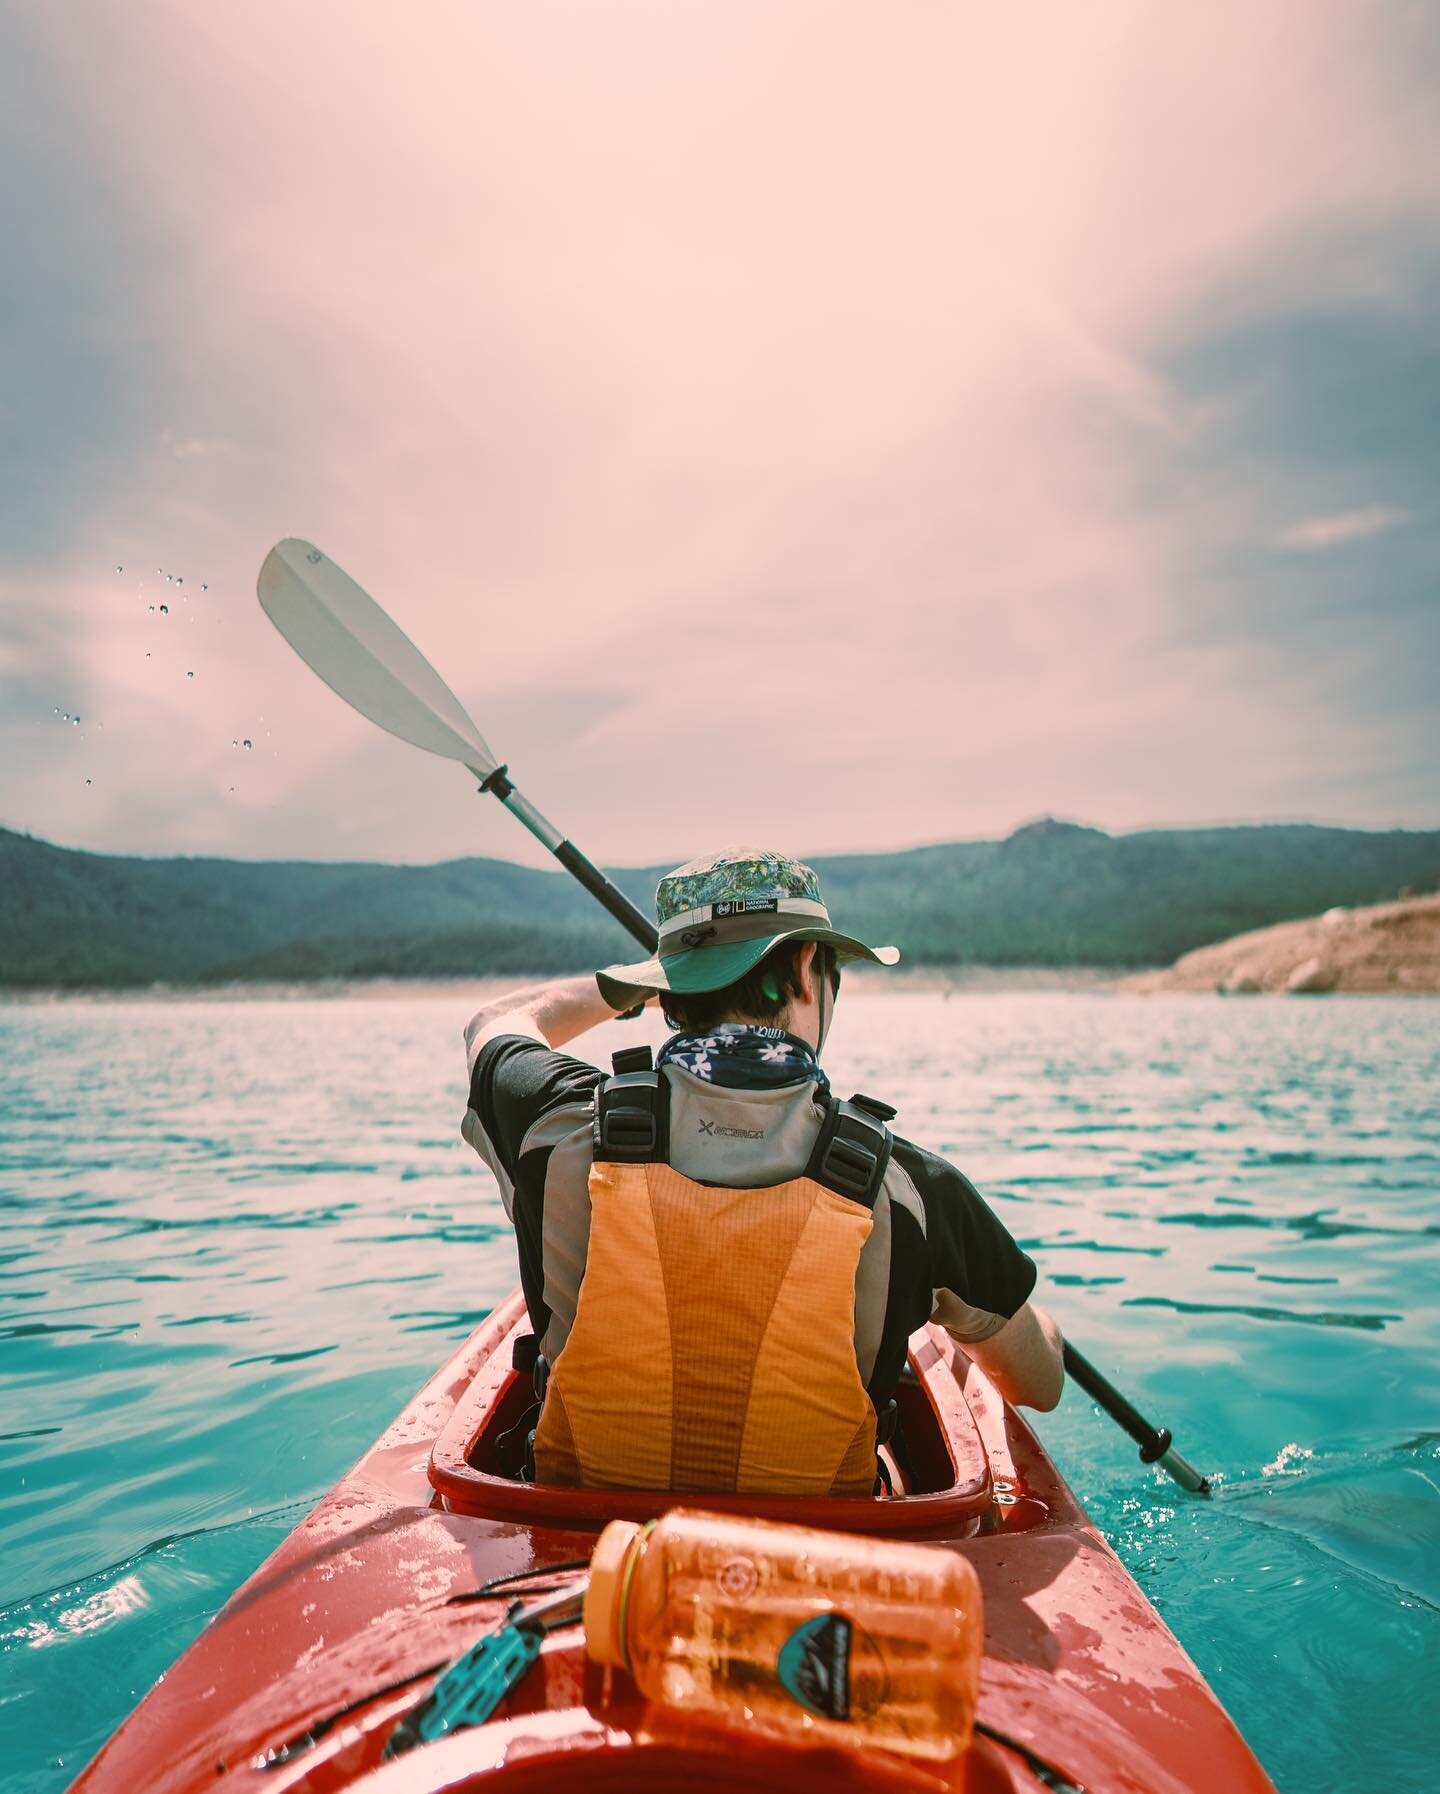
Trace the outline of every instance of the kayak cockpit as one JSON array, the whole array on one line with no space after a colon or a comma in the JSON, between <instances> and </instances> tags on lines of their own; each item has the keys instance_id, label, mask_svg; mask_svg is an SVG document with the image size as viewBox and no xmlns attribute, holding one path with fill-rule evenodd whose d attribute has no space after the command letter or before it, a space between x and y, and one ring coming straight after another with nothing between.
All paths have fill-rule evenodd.
<instances>
[{"instance_id":1,"label":"kayak cockpit","mask_svg":"<svg viewBox=\"0 0 1440 1794\"><path fill-rule=\"evenodd\" d=\"M889 1497L731 1494L560 1487L521 1482L503 1473L499 1441L518 1426L534 1399L529 1378L513 1369L515 1343L529 1327L522 1307L478 1364L435 1441L427 1473L440 1505L449 1511L531 1524L592 1527L616 1518L648 1519L681 1502L785 1522L827 1526L858 1533L969 1536L980 1530L997 1497L988 1452L947 1353L926 1327L911 1337L908 1370L896 1393L910 1474L909 1492Z\"/></svg>"}]
</instances>

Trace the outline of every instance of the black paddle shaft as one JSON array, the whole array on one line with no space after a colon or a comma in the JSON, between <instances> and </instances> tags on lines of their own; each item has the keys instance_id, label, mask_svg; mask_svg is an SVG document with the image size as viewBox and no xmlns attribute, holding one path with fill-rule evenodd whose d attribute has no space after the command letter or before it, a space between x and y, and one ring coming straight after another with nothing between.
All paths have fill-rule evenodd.
<instances>
[{"instance_id":1,"label":"black paddle shaft","mask_svg":"<svg viewBox=\"0 0 1440 1794\"><path fill-rule=\"evenodd\" d=\"M1181 1486L1193 1493L1210 1494L1209 1480L1191 1466L1173 1446L1172 1435L1168 1428L1154 1428L1138 1411L1070 1342L1066 1341L1064 1347L1065 1371L1137 1442L1141 1463L1158 1463Z\"/></svg>"},{"instance_id":2,"label":"black paddle shaft","mask_svg":"<svg viewBox=\"0 0 1440 1794\"><path fill-rule=\"evenodd\" d=\"M482 779L479 790L493 794L555 857L649 953L654 954L658 945L658 932L654 923L570 841L561 834L517 789L508 775L508 766L500 765Z\"/></svg>"},{"instance_id":3,"label":"black paddle shaft","mask_svg":"<svg viewBox=\"0 0 1440 1794\"><path fill-rule=\"evenodd\" d=\"M649 953L654 953L658 945L658 932L655 925L567 838L553 850L556 858Z\"/></svg>"}]
</instances>

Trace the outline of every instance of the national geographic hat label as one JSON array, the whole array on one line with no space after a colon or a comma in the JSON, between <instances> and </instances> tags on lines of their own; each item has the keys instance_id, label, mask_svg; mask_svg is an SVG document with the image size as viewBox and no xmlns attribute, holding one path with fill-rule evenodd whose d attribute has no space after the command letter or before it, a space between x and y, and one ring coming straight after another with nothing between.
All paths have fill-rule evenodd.
<instances>
[{"instance_id":1,"label":"national geographic hat label","mask_svg":"<svg viewBox=\"0 0 1440 1794\"><path fill-rule=\"evenodd\" d=\"M712 907L712 919L719 919L737 915L761 913L778 913L780 900L776 897L729 900L716 902Z\"/></svg>"}]
</instances>

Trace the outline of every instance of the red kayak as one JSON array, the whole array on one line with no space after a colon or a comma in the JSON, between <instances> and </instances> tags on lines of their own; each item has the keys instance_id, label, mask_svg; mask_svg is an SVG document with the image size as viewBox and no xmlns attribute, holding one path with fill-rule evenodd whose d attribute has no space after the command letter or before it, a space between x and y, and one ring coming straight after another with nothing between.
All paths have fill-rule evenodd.
<instances>
[{"instance_id":1,"label":"red kayak","mask_svg":"<svg viewBox=\"0 0 1440 1794\"><path fill-rule=\"evenodd\" d=\"M947 1765L765 1740L697 1723L646 1702L626 1675L588 1661L579 1624L559 1626L491 1719L385 1760L386 1739L425 1698L443 1669L506 1620L509 1596L476 1594L494 1579L586 1559L608 1519L652 1519L684 1496L539 1487L502 1476L496 1447L533 1399L511 1356L529 1321L518 1293L473 1334L351 1471L243 1586L74 1783L75 1794L322 1793L342 1788L382 1794L590 1790L874 1790L1118 1794L1274 1794L1271 1783L1195 1667L1089 1520L1025 1422L970 1359L936 1326L915 1333L898 1398L910 1465L910 1492L888 1498L691 1496L687 1504L829 1530L940 1544L964 1554L978 1573L984 1597L985 1647L975 1744Z\"/></svg>"}]
</instances>

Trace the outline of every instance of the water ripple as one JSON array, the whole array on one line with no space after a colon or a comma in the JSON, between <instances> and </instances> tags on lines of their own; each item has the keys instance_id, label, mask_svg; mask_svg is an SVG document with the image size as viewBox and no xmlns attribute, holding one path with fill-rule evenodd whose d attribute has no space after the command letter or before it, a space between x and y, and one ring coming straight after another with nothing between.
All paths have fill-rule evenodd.
<instances>
[{"instance_id":1,"label":"water ripple","mask_svg":"<svg viewBox=\"0 0 1440 1794\"><path fill-rule=\"evenodd\" d=\"M1262 1321L1276 1321L1328 1327L1347 1327L1376 1331L1404 1318L1397 1314L1370 1315L1329 1312L1307 1312L1246 1304L1213 1304L1186 1302L1166 1297L1128 1297L1123 1305L1127 1307L1162 1307L1186 1314L1238 1314Z\"/></svg>"}]
</instances>

